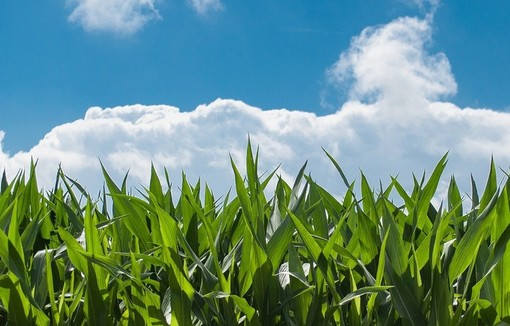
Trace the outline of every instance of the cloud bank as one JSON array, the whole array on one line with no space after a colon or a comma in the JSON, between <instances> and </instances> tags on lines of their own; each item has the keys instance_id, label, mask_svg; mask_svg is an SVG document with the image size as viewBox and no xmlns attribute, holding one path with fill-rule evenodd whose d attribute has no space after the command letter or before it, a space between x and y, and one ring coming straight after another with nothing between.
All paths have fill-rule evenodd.
<instances>
[{"instance_id":1,"label":"cloud bank","mask_svg":"<svg viewBox=\"0 0 510 326\"><path fill-rule=\"evenodd\" d=\"M103 109L98 107L90 108L82 119L55 127L29 151L11 155L1 150L1 141L4 135L0 132L0 166L12 177L20 168L27 167L32 157L38 158L38 174L41 184L47 189L52 187L57 166L60 162L65 172L93 191L99 190L102 182L98 157L118 181L129 169L132 185L137 186L148 181L151 161L160 170L165 166L177 185L183 168L192 181L200 177L219 193L225 193L234 182L229 163L229 152L238 164L242 164L248 134L261 151L261 172L271 170L281 163L280 174L290 181L305 161L309 161L308 172L330 191L342 192L342 182L322 150L322 146L335 157L351 179L358 178L360 168L374 185L380 180L387 184L390 175L399 175L400 180L410 185L411 173L421 174L425 169L430 173L441 156L449 150L449 160L445 180L453 173L463 189L467 191L471 172L480 184L485 181L491 156L507 171L510 161L510 114L487 109L461 108L445 100L457 90L447 57L441 53L430 53L427 46L431 36L431 21L414 18L400 18L382 26L368 28L352 40L351 45L326 72L332 83L350 85L349 98L335 113L321 116L306 112L286 110L264 110L239 101L219 99L189 112L182 112L178 108L164 105L152 106L136 105Z\"/></svg>"}]
</instances>

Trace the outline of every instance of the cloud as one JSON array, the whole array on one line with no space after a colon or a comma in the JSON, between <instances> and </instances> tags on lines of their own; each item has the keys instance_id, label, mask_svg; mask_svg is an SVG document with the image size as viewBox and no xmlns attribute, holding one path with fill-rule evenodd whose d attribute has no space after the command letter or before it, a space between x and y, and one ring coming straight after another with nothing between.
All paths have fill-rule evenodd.
<instances>
[{"instance_id":1,"label":"cloud","mask_svg":"<svg viewBox=\"0 0 510 326\"><path fill-rule=\"evenodd\" d=\"M248 133L261 152L260 172L269 171L282 163L279 173L290 181L307 159L311 176L331 191L338 193L345 191L340 178L323 152L322 147L334 156L351 179L359 178L360 168L374 185L380 180L387 184L390 175L398 175L404 185L412 186L411 173L421 174L425 170L430 173L441 156L450 151L445 180L453 173L463 190L469 191L470 173L482 184L485 180L491 155L505 171L510 163L510 153L507 149L510 142L510 114L487 109L461 108L447 101L447 97L455 93L456 85L446 55L439 53L430 53L427 47L431 37L430 21L416 18L401 18L382 26L368 28L352 41L351 45L327 71L331 82L350 84L349 99L334 113L322 116L307 112L286 110L263 110L240 101L219 99L186 113L167 105L152 106L136 105L103 109L98 107L90 108L82 119L55 127L31 150L10 155L0 150L0 168L4 167L11 177L21 167L27 167L32 157L38 158L39 183L48 189L53 185L56 168L61 162L64 171L94 192L100 189L102 180L98 157L117 181L129 170L133 187L148 182L151 161L160 172L166 166L177 186L182 169L193 182L200 177L219 194L225 193L234 182L229 162L229 154L242 166ZM0 144L4 135L0 131Z\"/></svg>"},{"instance_id":2,"label":"cloud","mask_svg":"<svg viewBox=\"0 0 510 326\"><path fill-rule=\"evenodd\" d=\"M158 0L66 0L70 7L74 8L68 18L70 22L80 25L87 31L111 32L120 35L130 35L136 33L150 21L157 20L161 18L155 6ZM187 0L188 4L200 15L206 15L212 12L222 10L223 6L220 0Z\"/></svg>"},{"instance_id":3,"label":"cloud","mask_svg":"<svg viewBox=\"0 0 510 326\"><path fill-rule=\"evenodd\" d=\"M426 46L431 37L430 21L407 17L398 19L382 27L375 27L366 28L358 37L354 38L349 49L341 55L339 59L328 71L329 80L342 85L349 81L350 89L349 93L351 100L370 100L375 101L380 105L397 107L410 111L417 111L422 109L423 104L455 93L457 88L447 57L443 53L431 54L427 53Z\"/></svg>"},{"instance_id":4,"label":"cloud","mask_svg":"<svg viewBox=\"0 0 510 326\"><path fill-rule=\"evenodd\" d=\"M145 24L152 20L159 19L160 17L155 7L156 0L68 0L67 3L74 8L68 19L72 22L80 25L87 31L105 31L123 35L129 35L134 33L141 29Z\"/></svg>"},{"instance_id":5,"label":"cloud","mask_svg":"<svg viewBox=\"0 0 510 326\"><path fill-rule=\"evenodd\" d=\"M223 9L223 6L220 0L187 0L188 4L191 5L194 10L200 15L205 15L211 12L218 11Z\"/></svg>"},{"instance_id":6,"label":"cloud","mask_svg":"<svg viewBox=\"0 0 510 326\"><path fill-rule=\"evenodd\" d=\"M417 7L423 11L429 14L429 17L432 17L433 15L437 10L441 4L441 0L400 0L404 3Z\"/></svg>"}]
</instances>

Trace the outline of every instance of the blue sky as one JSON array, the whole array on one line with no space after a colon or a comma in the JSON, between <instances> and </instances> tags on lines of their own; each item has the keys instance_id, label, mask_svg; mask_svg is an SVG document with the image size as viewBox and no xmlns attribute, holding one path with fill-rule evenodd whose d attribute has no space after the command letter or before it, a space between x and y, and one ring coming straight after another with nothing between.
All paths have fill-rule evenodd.
<instances>
[{"instance_id":1,"label":"blue sky","mask_svg":"<svg viewBox=\"0 0 510 326\"><path fill-rule=\"evenodd\" d=\"M225 191L229 154L241 163L248 133L261 148L263 169L271 169L282 163L279 174L290 179L306 159L313 174L335 188L331 174L335 172L321 150L325 148L341 162L349 174L355 177L361 168L374 182L396 174L407 175L429 171L444 153L450 152L449 170L469 185L469 174L484 178L491 155L505 171L510 164L510 82L510 26L507 22L509 1L372 0L278 1L190 0L101 0L21 1L3 0L0 5L0 165L12 175L29 164L31 158L37 158L41 185L52 185L56 167L61 163L67 173L96 190L101 184L98 157L120 178L128 169L137 182L145 182L151 161L160 170L165 167L178 176L182 168L195 178L201 176Z\"/></svg>"},{"instance_id":2,"label":"blue sky","mask_svg":"<svg viewBox=\"0 0 510 326\"><path fill-rule=\"evenodd\" d=\"M62 1L23 1L3 0L0 5L0 109L2 113L0 129L6 131L3 147L12 153L32 148L53 127L82 117L90 106L109 107L130 104L170 104L187 111L218 98L233 98L265 109L286 108L315 112L320 115L330 113L340 106L346 94L329 89L324 72L349 45L350 40L366 27L386 23L397 17L407 15L423 17L427 9L421 10L410 2L394 0L334 1L222 1L222 9L200 14L185 0L163 0L155 2L160 18L149 21L137 31L125 33L106 29L87 31L79 23L68 20L77 3ZM470 106L504 109L510 104L510 85L508 78L510 71L510 25L506 20L510 5L508 1L445 1L440 4L434 19L431 50L444 52L448 56L458 85L458 92L452 100L461 107ZM320 100L325 95L326 102Z\"/></svg>"}]
</instances>

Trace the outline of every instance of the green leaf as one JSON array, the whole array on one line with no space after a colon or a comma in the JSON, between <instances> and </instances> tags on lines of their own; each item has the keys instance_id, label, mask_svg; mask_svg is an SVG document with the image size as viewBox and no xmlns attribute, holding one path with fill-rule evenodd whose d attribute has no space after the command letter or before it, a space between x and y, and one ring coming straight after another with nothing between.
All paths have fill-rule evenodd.
<instances>
[{"instance_id":1,"label":"green leaf","mask_svg":"<svg viewBox=\"0 0 510 326\"><path fill-rule=\"evenodd\" d=\"M340 301L339 305L344 305L348 303L354 299L366 294L369 294L381 292L390 289L394 287L392 286L367 286L358 289L352 292L347 295Z\"/></svg>"},{"instance_id":2,"label":"green leaf","mask_svg":"<svg viewBox=\"0 0 510 326\"><path fill-rule=\"evenodd\" d=\"M340 301L340 296L336 290L332 272L329 268L328 259L330 257L325 257L320 247L306 228L296 216L289 210L287 211L293 223L305 246L312 256L313 259L317 264L325 279L329 286L329 290L337 303Z\"/></svg>"},{"instance_id":3,"label":"green leaf","mask_svg":"<svg viewBox=\"0 0 510 326\"><path fill-rule=\"evenodd\" d=\"M442 174L446 166L447 162L447 157L448 153L446 153L441 159L436 166L429 179L425 186L424 186L422 195L417 203L418 207L418 216L426 216L427 211L429 207L431 201L435 193L440 180Z\"/></svg>"},{"instance_id":4,"label":"green leaf","mask_svg":"<svg viewBox=\"0 0 510 326\"><path fill-rule=\"evenodd\" d=\"M460 191L456 183L454 176L452 176L451 179L448 190L448 207L450 211L454 211L453 217L458 217L462 216L463 211L462 202L462 198L460 194Z\"/></svg>"},{"instance_id":5,"label":"green leaf","mask_svg":"<svg viewBox=\"0 0 510 326\"><path fill-rule=\"evenodd\" d=\"M2 195L6 192L9 187L9 184L7 180L5 168L3 171L2 178L0 182L0 195Z\"/></svg>"},{"instance_id":6,"label":"green leaf","mask_svg":"<svg viewBox=\"0 0 510 326\"><path fill-rule=\"evenodd\" d=\"M483 211L486 207L491 201L491 200L497 192L498 188L497 183L497 178L495 165L494 160L492 157L491 160L489 174L484 192L480 200L480 205L479 209Z\"/></svg>"},{"instance_id":7,"label":"green leaf","mask_svg":"<svg viewBox=\"0 0 510 326\"><path fill-rule=\"evenodd\" d=\"M417 300L410 287L413 284L409 284L409 277L404 279L404 275L398 275L390 264L386 263L386 273L388 276L388 283L394 286L389 289L393 305L401 317L406 319L411 325L425 325L426 323L425 318L421 311L420 305Z\"/></svg>"},{"instance_id":8,"label":"green leaf","mask_svg":"<svg viewBox=\"0 0 510 326\"><path fill-rule=\"evenodd\" d=\"M471 226L468 229L466 233L460 240L456 249L449 267L449 274L450 284L453 284L456 280L475 260L481 242L485 237L489 229L490 224L488 224L486 218L495 206L498 198L498 194L496 191L484 210Z\"/></svg>"},{"instance_id":9,"label":"green leaf","mask_svg":"<svg viewBox=\"0 0 510 326\"><path fill-rule=\"evenodd\" d=\"M350 188L350 184L347 179L346 176L340 166L330 153L329 154L323 147L323 150L328 157L331 161L340 175L344 183L348 189Z\"/></svg>"},{"instance_id":10,"label":"green leaf","mask_svg":"<svg viewBox=\"0 0 510 326\"><path fill-rule=\"evenodd\" d=\"M1 229L0 231L0 257L4 263L5 263L9 270L19 280L21 289L23 290L24 294L30 301L31 304L37 307L38 306L33 297L31 293L30 287L30 283L28 274L27 269L25 265L23 257L23 253L18 251L18 249Z\"/></svg>"},{"instance_id":11,"label":"green leaf","mask_svg":"<svg viewBox=\"0 0 510 326\"><path fill-rule=\"evenodd\" d=\"M108 174L102 163L101 165L106 184L110 192L110 194L113 200L113 205L120 215L126 216L123 221L128 230L139 239L143 250L148 250L148 245L151 241L151 236L146 223L145 222L145 217L137 208L137 206L132 204L133 198L125 195L125 193L118 188Z\"/></svg>"},{"instance_id":12,"label":"green leaf","mask_svg":"<svg viewBox=\"0 0 510 326\"><path fill-rule=\"evenodd\" d=\"M204 297L208 298L221 299L232 299L236 305L246 316L248 321L252 323L252 325L259 325L258 319L256 314L256 310L252 307L250 305L245 299L236 295L229 294L221 292L212 292L205 295Z\"/></svg>"},{"instance_id":13,"label":"green leaf","mask_svg":"<svg viewBox=\"0 0 510 326\"><path fill-rule=\"evenodd\" d=\"M408 262L408 254L404 246L403 238L402 234L394 220L388 208L388 203L386 199L384 199L385 205L385 212L382 219L383 225L383 230L384 234L388 233L388 243L386 247L386 253L393 269L397 275L402 275L407 270Z\"/></svg>"}]
</instances>

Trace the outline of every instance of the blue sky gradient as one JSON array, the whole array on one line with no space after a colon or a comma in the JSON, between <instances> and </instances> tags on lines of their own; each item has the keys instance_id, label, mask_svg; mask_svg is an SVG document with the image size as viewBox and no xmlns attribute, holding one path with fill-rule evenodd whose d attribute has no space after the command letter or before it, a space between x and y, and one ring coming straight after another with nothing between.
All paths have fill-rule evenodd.
<instances>
[{"instance_id":1,"label":"blue sky gradient","mask_svg":"<svg viewBox=\"0 0 510 326\"><path fill-rule=\"evenodd\" d=\"M68 19L76 3L62 1L22 1L5 0L0 3L0 130L5 130L4 149L12 153L29 149L55 126L81 118L90 106L108 107L131 104L168 104L190 111L200 104L209 103L218 98L233 98L265 109L284 108L308 111L321 115L332 113L346 100L346 93L331 89L324 72L349 45L351 38L359 34L363 28L386 23L399 16L425 16L427 11L409 2L396 0L374 1L222 1L223 10L199 14L185 1L160 1L155 4L161 18L150 21L138 31L127 35L113 31L88 31ZM506 110L509 104L510 85L508 78L510 71L510 25L506 21L510 6L508 1L445 1L440 4L434 17L432 41L429 45L432 52L444 52L448 57L458 85L458 93L451 100L461 107L470 106Z\"/></svg>"}]
</instances>

